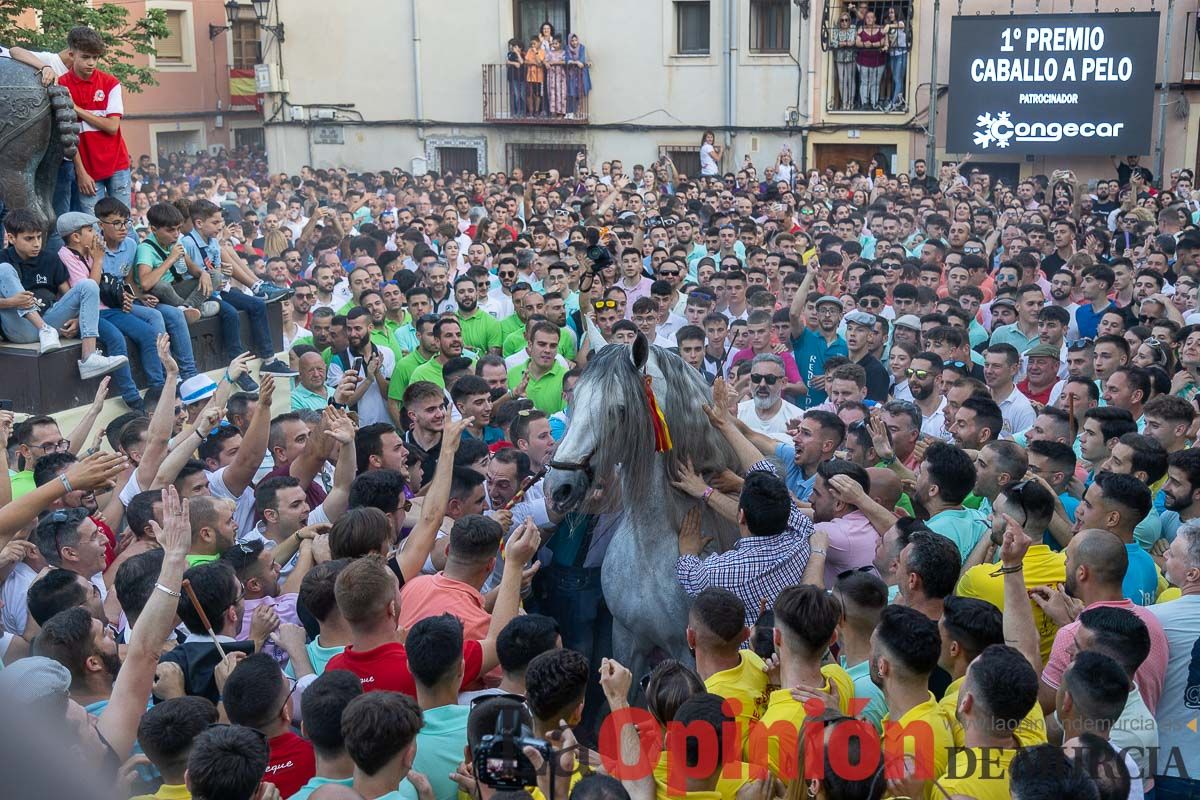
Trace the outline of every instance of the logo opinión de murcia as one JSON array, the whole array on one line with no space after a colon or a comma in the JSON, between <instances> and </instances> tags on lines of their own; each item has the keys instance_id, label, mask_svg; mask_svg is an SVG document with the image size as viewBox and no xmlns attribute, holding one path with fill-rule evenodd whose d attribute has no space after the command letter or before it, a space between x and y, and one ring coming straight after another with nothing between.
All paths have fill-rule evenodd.
<instances>
[{"instance_id":1,"label":"logo opini\u00f3n de murcia","mask_svg":"<svg viewBox=\"0 0 1200 800\"><path fill-rule=\"evenodd\" d=\"M994 116L990 112L978 115L976 125L978 129L974 135L974 143L983 150L994 144L999 148L1007 148L1013 140L1020 142L1056 142L1073 138L1116 138L1119 134L1125 123L1094 122L1070 123L1046 122L1013 122L1009 112L1003 110Z\"/></svg>"}]
</instances>

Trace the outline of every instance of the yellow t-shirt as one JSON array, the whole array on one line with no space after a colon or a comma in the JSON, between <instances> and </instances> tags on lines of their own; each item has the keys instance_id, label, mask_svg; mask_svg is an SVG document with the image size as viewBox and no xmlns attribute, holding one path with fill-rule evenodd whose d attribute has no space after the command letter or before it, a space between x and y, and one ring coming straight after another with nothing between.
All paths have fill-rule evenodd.
<instances>
[{"instance_id":1,"label":"yellow t-shirt","mask_svg":"<svg viewBox=\"0 0 1200 800\"><path fill-rule=\"evenodd\" d=\"M163 784L156 793L134 797L130 800L190 800L191 796L185 784L174 785Z\"/></svg>"},{"instance_id":2,"label":"yellow t-shirt","mask_svg":"<svg viewBox=\"0 0 1200 800\"><path fill-rule=\"evenodd\" d=\"M800 777L799 748L807 715L804 704L794 699L788 689L771 691L766 709L758 723L751 726L751 732L744 752L745 760L752 765L762 765L764 744L766 751L766 764L773 773L785 780L795 780ZM853 680L843 667L829 663L820 669L826 680L821 689L826 692L833 692L835 688L839 699L839 710L844 714L850 714L850 702L854 696ZM781 760L781 738L786 745L785 758Z\"/></svg>"},{"instance_id":3,"label":"yellow t-shirt","mask_svg":"<svg viewBox=\"0 0 1200 800\"><path fill-rule=\"evenodd\" d=\"M1018 751L1010 748L989 748L985 751L979 748L967 748L956 752L948 773L938 782L949 797L960 795L980 800L1010 800L1009 764Z\"/></svg>"},{"instance_id":4,"label":"yellow t-shirt","mask_svg":"<svg viewBox=\"0 0 1200 800\"><path fill-rule=\"evenodd\" d=\"M1179 599L1182 595L1181 590L1177 587L1172 586L1168 588L1160 591L1156 599L1156 605Z\"/></svg>"},{"instance_id":5,"label":"yellow t-shirt","mask_svg":"<svg viewBox=\"0 0 1200 800\"><path fill-rule=\"evenodd\" d=\"M750 780L766 778L766 773L761 768L757 769L746 763L740 761L735 764L723 765L716 787L716 792L722 800L734 800L738 790ZM697 796L695 792L672 793L668 784L669 774L669 753L665 748L661 753L653 772L656 785L656 800L679 800L684 797L690 798Z\"/></svg>"},{"instance_id":6,"label":"yellow t-shirt","mask_svg":"<svg viewBox=\"0 0 1200 800\"><path fill-rule=\"evenodd\" d=\"M749 732L749 723L760 718L766 707L768 679L763 660L750 649L739 650L740 663L735 667L715 673L705 680L705 686L708 692L720 696L739 708L733 715L738 727L740 746L744 748Z\"/></svg>"},{"instance_id":7,"label":"yellow t-shirt","mask_svg":"<svg viewBox=\"0 0 1200 800\"><path fill-rule=\"evenodd\" d=\"M950 722L933 694L929 693L927 701L910 709L896 722L891 721L889 715L884 714L882 742L884 755L890 759L900 754L923 760L916 765L918 775L930 780L945 773L951 751L955 744ZM928 783L925 797L934 797L933 785ZM932 754L932 765L925 760Z\"/></svg>"},{"instance_id":8,"label":"yellow t-shirt","mask_svg":"<svg viewBox=\"0 0 1200 800\"><path fill-rule=\"evenodd\" d=\"M1026 588L1038 586L1052 586L1065 582L1065 553L1054 551L1044 544L1038 544L1030 547L1023 561L1023 575ZM960 596L983 600L1004 611L1003 576L991 576L998 566L994 564L980 564L966 571L960 579L955 593ZM1036 603L1030 600L1035 623L1039 634L1042 663L1048 660L1058 627L1041 609Z\"/></svg>"},{"instance_id":9,"label":"yellow t-shirt","mask_svg":"<svg viewBox=\"0 0 1200 800\"><path fill-rule=\"evenodd\" d=\"M1033 707L1023 720L1014 735L1023 747L1027 747L1047 742L1046 726L1043 712L1039 703L1035 702ZM950 723L955 746L961 748L965 746L965 733L955 714L959 694L964 678L958 678L948 686L940 704Z\"/></svg>"}]
</instances>

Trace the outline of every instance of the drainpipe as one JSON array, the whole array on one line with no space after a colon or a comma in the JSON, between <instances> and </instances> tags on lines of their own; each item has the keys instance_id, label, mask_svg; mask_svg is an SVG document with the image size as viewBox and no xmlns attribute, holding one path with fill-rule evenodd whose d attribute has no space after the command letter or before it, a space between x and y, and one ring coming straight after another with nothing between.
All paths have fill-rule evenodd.
<instances>
[{"instance_id":1,"label":"drainpipe","mask_svg":"<svg viewBox=\"0 0 1200 800\"><path fill-rule=\"evenodd\" d=\"M737 100L736 87L736 22L737 6L734 0L725 0L725 23L724 28L726 84L725 88L726 110L726 119L725 148L726 152L731 154L732 144L734 135L732 130L736 123L736 104ZM732 168L737 168L735 163Z\"/></svg>"},{"instance_id":2,"label":"drainpipe","mask_svg":"<svg viewBox=\"0 0 1200 800\"><path fill-rule=\"evenodd\" d=\"M1169 0L1166 16L1165 35L1162 64L1162 88L1160 92L1158 115L1158 132L1156 148L1155 174L1160 182L1160 186L1168 187L1164 173L1165 165L1166 131L1170 81L1169 77L1171 48L1174 17L1175 0Z\"/></svg>"},{"instance_id":3,"label":"drainpipe","mask_svg":"<svg viewBox=\"0 0 1200 800\"><path fill-rule=\"evenodd\" d=\"M413 56L413 86L415 106L415 116L418 122L417 131L418 140L424 142L423 130L420 123L424 118L423 111L422 84L421 57L420 42L421 42L419 22L418 0L411 0L412 6L411 18L412 24Z\"/></svg>"}]
</instances>

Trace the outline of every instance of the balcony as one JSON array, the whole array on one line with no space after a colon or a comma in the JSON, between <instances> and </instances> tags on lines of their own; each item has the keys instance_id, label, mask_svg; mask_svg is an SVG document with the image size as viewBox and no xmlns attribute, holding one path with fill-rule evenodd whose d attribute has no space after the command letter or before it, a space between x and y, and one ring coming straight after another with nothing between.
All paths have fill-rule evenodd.
<instances>
[{"instance_id":1,"label":"balcony","mask_svg":"<svg viewBox=\"0 0 1200 800\"><path fill-rule=\"evenodd\" d=\"M869 9L867 4L826 0L821 21L821 49L827 53L825 111L862 114L885 113L901 114L908 112L912 66L910 59L913 43L913 0L899 0L885 7L896 12L897 19L890 24L881 18L877 20L885 49L859 47L860 41L857 35L862 22L858 17ZM868 72L858 67L856 60L861 53L884 63ZM882 4L871 4L870 10L885 13ZM844 29L840 23L843 17L848 17L850 23Z\"/></svg>"},{"instance_id":2,"label":"balcony","mask_svg":"<svg viewBox=\"0 0 1200 800\"><path fill-rule=\"evenodd\" d=\"M1184 84L1200 85L1200 12L1188 12L1186 18L1184 37L1183 66L1181 79Z\"/></svg>"},{"instance_id":3,"label":"balcony","mask_svg":"<svg viewBox=\"0 0 1200 800\"><path fill-rule=\"evenodd\" d=\"M530 84L525 81L523 71L510 74L507 64L483 64L482 69L482 90L483 118L484 122L568 126L586 125L588 121L588 95L582 91L583 75L581 70L575 67L564 67L561 84L552 72L546 76L547 80L540 84Z\"/></svg>"}]
</instances>

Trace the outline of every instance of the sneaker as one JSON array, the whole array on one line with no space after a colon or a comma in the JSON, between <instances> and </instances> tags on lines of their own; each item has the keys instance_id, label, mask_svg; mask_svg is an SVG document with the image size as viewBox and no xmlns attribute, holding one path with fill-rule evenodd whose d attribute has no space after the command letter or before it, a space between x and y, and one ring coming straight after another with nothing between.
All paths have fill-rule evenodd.
<instances>
[{"instance_id":1,"label":"sneaker","mask_svg":"<svg viewBox=\"0 0 1200 800\"><path fill-rule=\"evenodd\" d=\"M235 381L241 391L248 393L257 393L259 390L259 386L256 382L252 380L248 374L242 374Z\"/></svg>"},{"instance_id":2,"label":"sneaker","mask_svg":"<svg viewBox=\"0 0 1200 800\"><path fill-rule=\"evenodd\" d=\"M185 317L185 321L189 324L193 324L201 319L201 314L200 310L192 307L183 308L182 312Z\"/></svg>"},{"instance_id":3,"label":"sneaker","mask_svg":"<svg viewBox=\"0 0 1200 800\"><path fill-rule=\"evenodd\" d=\"M44 327L39 332L39 354L43 354L55 350L60 349L62 346L58 332L52 327Z\"/></svg>"},{"instance_id":4,"label":"sneaker","mask_svg":"<svg viewBox=\"0 0 1200 800\"><path fill-rule=\"evenodd\" d=\"M276 377L296 377L299 373L287 364L278 359L274 359L263 363L259 370L260 374L267 373L271 374Z\"/></svg>"},{"instance_id":5,"label":"sneaker","mask_svg":"<svg viewBox=\"0 0 1200 800\"><path fill-rule=\"evenodd\" d=\"M94 351L87 359L78 362L81 379L86 380L109 374L128 364L127 356L105 356L98 351Z\"/></svg>"},{"instance_id":6,"label":"sneaker","mask_svg":"<svg viewBox=\"0 0 1200 800\"><path fill-rule=\"evenodd\" d=\"M216 316L220 311L220 306L218 302L210 300L203 302L200 308L200 315L205 318Z\"/></svg>"},{"instance_id":7,"label":"sneaker","mask_svg":"<svg viewBox=\"0 0 1200 800\"><path fill-rule=\"evenodd\" d=\"M269 304L291 298L294 294L294 290L282 288L265 282L259 288L254 291L254 296Z\"/></svg>"}]
</instances>

